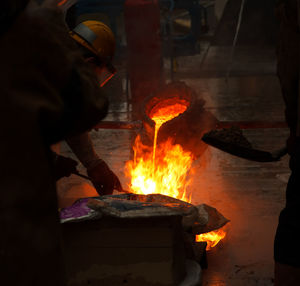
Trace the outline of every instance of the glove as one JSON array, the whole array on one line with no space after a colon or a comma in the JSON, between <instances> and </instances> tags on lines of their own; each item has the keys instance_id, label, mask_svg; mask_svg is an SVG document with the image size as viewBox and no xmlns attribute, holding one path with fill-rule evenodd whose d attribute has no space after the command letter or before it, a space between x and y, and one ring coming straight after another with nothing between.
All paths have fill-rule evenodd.
<instances>
[{"instance_id":1,"label":"glove","mask_svg":"<svg viewBox=\"0 0 300 286\"><path fill-rule=\"evenodd\" d=\"M120 182L117 176L112 172L108 166L103 160L99 160L98 164L92 168L87 170L88 176L90 177L93 184L97 191L100 196L105 195L110 195L112 194L114 189L119 190L117 191L122 191L122 187Z\"/></svg>"},{"instance_id":2,"label":"glove","mask_svg":"<svg viewBox=\"0 0 300 286\"><path fill-rule=\"evenodd\" d=\"M62 178L63 177L68 177L72 174L74 174L78 173L78 169L77 171L76 167L78 164L78 162L70 158L55 154L54 165L54 169L55 179L58 180Z\"/></svg>"}]
</instances>

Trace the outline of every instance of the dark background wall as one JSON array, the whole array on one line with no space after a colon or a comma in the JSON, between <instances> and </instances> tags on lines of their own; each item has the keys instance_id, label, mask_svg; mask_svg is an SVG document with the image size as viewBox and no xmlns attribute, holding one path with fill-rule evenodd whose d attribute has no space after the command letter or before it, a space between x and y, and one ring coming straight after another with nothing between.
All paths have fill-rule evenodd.
<instances>
[{"instance_id":1,"label":"dark background wall","mask_svg":"<svg viewBox=\"0 0 300 286\"><path fill-rule=\"evenodd\" d=\"M246 0L245 3L241 25L237 45L276 45L276 31L278 27L278 24L274 14L275 4L276 0ZM238 18L242 0L229 0L226 5L223 15L218 25L213 42L214 45L222 45L226 46L232 44L237 26Z\"/></svg>"}]
</instances>

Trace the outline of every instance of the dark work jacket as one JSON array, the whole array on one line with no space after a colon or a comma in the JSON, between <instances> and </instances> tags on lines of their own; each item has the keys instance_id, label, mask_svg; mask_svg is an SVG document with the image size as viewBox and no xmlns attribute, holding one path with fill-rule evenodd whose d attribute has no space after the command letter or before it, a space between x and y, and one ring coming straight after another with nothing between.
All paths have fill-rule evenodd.
<instances>
[{"instance_id":1,"label":"dark work jacket","mask_svg":"<svg viewBox=\"0 0 300 286\"><path fill-rule=\"evenodd\" d=\"M0 39L0 128L1 132L0 157L0 273L1 285L44 286L48 285L55 286L64 285L64 274L61 257L60 228L57 211L56 190L49 150L51 144L89 129L106 115L108 103L100 90L94 73L81 57L74 42L69 36L61 15L58 10L38 8L26 10L18 16L14 23Z\"/></svg>"},{"instance_id":2,"label":"dark work jacket","mask_svg":"<svg viewBox=\"0 0 300 286\"><path fill-rule=\"evenodd\" d=\"M285 110L286 119L291 131L291 142L296 141L293 139L296 135L296 129L299 121L298 110L298 103L299 92L298 90L299 80L300 40L300 33L297 18L298 14L297 7L297 0L287 0L278 6L276 12L278 18L280 22L280 29L278 38L277 57L277 73L280 81L283 97L285 102L286 112ZM293 142L291 149L295 148Z\"/></svg>"}]
</instances>

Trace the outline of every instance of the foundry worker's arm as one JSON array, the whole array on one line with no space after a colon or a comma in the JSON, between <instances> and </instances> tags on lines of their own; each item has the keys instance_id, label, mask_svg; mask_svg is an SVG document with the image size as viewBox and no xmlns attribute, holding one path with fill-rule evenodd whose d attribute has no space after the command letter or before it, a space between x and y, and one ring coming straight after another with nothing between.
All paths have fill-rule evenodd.
<instances>
[{"instance_id":1,"label":"foundry worker's arm","mask_svg":"<svg viewBox=\"0 0 300 286\"><path fill-rule=\"evenodd\" d=\"M122 191L122 187L120 182L118 178L109 167L98 155L95 151L93 143L89 133L86 132L79 135L73 137L66 140L68 144L74 153L87 170L88 175L91 179L93 184L97 191L99 195L107 195L112 194L114 189Z\"/></svg>"}]
</instances>

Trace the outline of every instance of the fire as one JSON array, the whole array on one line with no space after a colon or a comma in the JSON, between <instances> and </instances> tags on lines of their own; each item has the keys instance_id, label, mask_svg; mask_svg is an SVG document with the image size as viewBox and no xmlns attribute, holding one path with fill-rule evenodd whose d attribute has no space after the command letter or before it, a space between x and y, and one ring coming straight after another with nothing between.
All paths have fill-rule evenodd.
<instances>
[{"instance_id":1,"label":"fire","mask_svg":"<svg viewBox=\"0 0 300 286\"><path fill-rule=\"evenodd\" d=\"M145 146L141 141L140 136L137 136L133 149L134 151L134 159L127 162L125 167L127 176L131 177L131 183L129 188L132 193L148 195L156 193L172 197L187 202L191 202L191 195L187 196L186 189L190 183L189 175L193 161L193 157L191 153L185 150L179 145L174 145L171 138L157 146L157 137L160 127L166 122L176 117L182 113L187 109L188 103L182 101L167 105L159 108L150 113L150 117L155 123L155 129L153 147ZM218 231L205 234L197 235L197 241L207 241L209 249L217 244L221 239L225 237L225 232Z\"/></svg>"},{"instance_id":2,"label":"fire","mask_svg":"<svg viewBox=\"0 0 300 286\"><path fill-rule=\"evenodd\" d=\"M220 240L221 240L226 237L226 233L224 230L220 229L218 230L207 233L205 233L198 235L196 235L196 241L199 242L207 242L207 245L206 250L210 250L218 244Z\"/></svg>"},{"instance_id":3,"label":"fire","mask_svg":"<svg viewBox=\"0 0 300 286\"><path fill-rule=\"evenodd\" d=\"M153 147L151 148L142 144L139 136L137 137L133 148L134 152L134 160L126 163L126 172L131 178L130 190L134 193L141 194L151 194L156 193L176 198L185 201L190 202L191 198L188 197L186 193L186 188L190 183L188 176L193 161L193 157L191 153L183 150L183 148L179 145L174 145L171 138L157 147L157 135L160 127L166 122L176 117L187 109L187 105L176 103L159 109L152 114L151 113L151 118L155 123L155 133Z\"/></svg>"},{"instance_id":4,"label":"fire","mask_svg":"<svg viewBox=\"0 0 300 286\"><path fill-rule=\"evenodd\" d=\"M131 178L131 184L130 188L133 193L140 194L150 194L157 193L189 202L191 199L186 196L186 188L189 183L187 176L192 164L192 157L190 153L184 151L180 145L173 145L171 139L160 145L156 153L156 160L154 166L152 161L153 157L153 151L148 147L143 145L139 136L138 136L135 142L134 151L134 160L126 163L126 168Z\"/></svg>"},{"instance_id":5,"label":"fire","mask_svg":"<svg viewBox=\"0 0 300 286\"><path fill-rule=\"evenodd\" d=\"M161 126L166 122L176 117L187 109L186 105L175 103L177 104L170 105L166 107L161 108L152 114L151 118L155 123L155 132L153 146L153 159L152 157L153 171L155 168L155 159L156 155L157 137L158 132Z\"/></svg>"}]
</instances>

